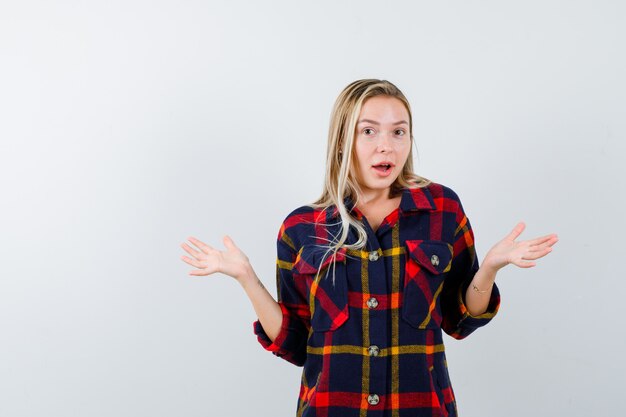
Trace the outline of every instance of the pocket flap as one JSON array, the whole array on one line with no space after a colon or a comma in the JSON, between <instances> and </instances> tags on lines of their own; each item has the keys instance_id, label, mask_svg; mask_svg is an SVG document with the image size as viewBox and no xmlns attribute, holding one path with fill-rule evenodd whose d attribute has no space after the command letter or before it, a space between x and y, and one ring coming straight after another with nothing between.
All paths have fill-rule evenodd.
<instances>
[{"instance_id":1,"label":"pocket flap","mask_svg":"<svg viewBox=\"0 0 626 417\"><path fill-rule=\"evenodd\" d=\"M300 249L292 268L300 274L314 274L330 265L333 259L332 252L328 252L322 264L322 258L328 249L322 246L306 245ZM336 262L344 262L346 255L346 248L340 248L336 254Z\"/></svg>"},{"instance_id":2,"label":"pocket flap","mask_svg":"<svg viewBox=\"0 0 626 417\"><path fill-rule=\"evenodd\" d=\"M447 273L451 266L453 251L452 245L446 242L434 240L407 240L406 244L408 255L421 266L433 274Z\"/></svg>"}]
</instances>

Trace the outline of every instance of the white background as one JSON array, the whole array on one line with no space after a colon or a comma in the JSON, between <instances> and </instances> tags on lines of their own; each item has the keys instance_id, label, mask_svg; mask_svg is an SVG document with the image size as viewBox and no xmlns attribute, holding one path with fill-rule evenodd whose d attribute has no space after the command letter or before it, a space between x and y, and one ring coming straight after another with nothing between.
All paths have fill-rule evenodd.
<instances>
[{"instance_id":1,"label":"white background","mask_svg":"<svg viewBox=\"0 0 626 417\"><path fill-rule=\"evenodd\" d=\"M0 4L0 416L295 416L301 370L263 350L253 333L254 310L237 281L223 275L191 277L180 245L190 235L222 249L222 235L229 234L248 255L258 275L275 296L275 241L281 221L290 211L317 198L322 191L328 124L333 101L347 84L359 78L388 78L408 96L413 109L417 172L458 192L474 228L479 259L519 221L527 222L522 240L556 232L560 239L553 252L528 270L509 265L496 278L502 294L501 310L491 323L461 342L445 336L451 377L461 417L620 415L625 381L623 295L626 289L623 266L624 174L626 119L626 7L622 1L387 1L106 1L5 1Z\"/></svg>"}]
</instances>

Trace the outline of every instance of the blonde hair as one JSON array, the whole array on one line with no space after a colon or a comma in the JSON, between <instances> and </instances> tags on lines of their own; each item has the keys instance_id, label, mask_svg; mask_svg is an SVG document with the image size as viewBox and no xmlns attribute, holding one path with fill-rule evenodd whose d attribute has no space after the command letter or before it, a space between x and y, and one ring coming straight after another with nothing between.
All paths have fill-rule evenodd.
<instances>
[{"instance_id":1,"label":"blonde hair","mask_svg":"<svg viewBox=\"0 0 626 417\"><path fill-rule=\"evenodd\" d=\"M412 148L414 144L412 115L410 105L403 93L393 84L387 80L371 79L362 79L353 82L346 86L335 101L331 114L328 140L325 181L322 195L308 206L322 210L322 215L334 205L337 209L341 225L338 236L333 236L334 241L328 239L329 245L320 265L321 266L328 253L332 251L333 265L333 285L334 283L334 266L337 251L341 248L357 250L367 246L367 233L362 223L348 212L343 200L348 196L357 206L361 193L361 189L354 175L355 169L356 157L353 153L357 121L363 104L367 99L377 96L389 96L399 99L406 107L409 117L409 127L411 146L407 160L401 172L390 188L390 198L397 196L404 187L418 188L427 186L431 181L414 173L413 166ZM356 231L359 240L352 244L345 244L351 225ZM318 223L316 218L316 224L329 225L326 223Z\"/></svg>"}]
</instances>

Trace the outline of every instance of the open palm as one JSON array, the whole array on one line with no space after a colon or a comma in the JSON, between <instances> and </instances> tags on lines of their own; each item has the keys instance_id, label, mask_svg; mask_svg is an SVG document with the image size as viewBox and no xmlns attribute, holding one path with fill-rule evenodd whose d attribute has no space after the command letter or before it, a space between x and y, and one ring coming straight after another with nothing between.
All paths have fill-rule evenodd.
<instances>
[{"instance_id":1,"label":"open palm","mask_svg":"<svg viewBox=\"0 0 626 417\"><path fill-rule=\"evenodd\" d=\"M181 256L182 260L199 269L190 271L189 275L203 276L219 272L238 279L246 273L246 267L249 263L248 257L237 247L229 236L224 236L223 240L226 250L222 251L218 250L203 242L193 237L187 239L198 248L195 249L186 243L181 244L182 248L193 257Z\"/></svg>"},{"instance_id":2,"label":"open palm","mask_svg":"<svg viewBox=\"0 0 626 417\"><path fill-rule=\"evenodd\" d=\"M515 241L525 228L525 224L520 221L507 236L491 248L485 257L484 263L492 267L497 270L511 263L519 267L526 268L533 267L537 263L532 261L544 256L552 251L552 247L558 240L557 234L551 234L533 239L522 241Z\"/></svg>"}]
</instances>

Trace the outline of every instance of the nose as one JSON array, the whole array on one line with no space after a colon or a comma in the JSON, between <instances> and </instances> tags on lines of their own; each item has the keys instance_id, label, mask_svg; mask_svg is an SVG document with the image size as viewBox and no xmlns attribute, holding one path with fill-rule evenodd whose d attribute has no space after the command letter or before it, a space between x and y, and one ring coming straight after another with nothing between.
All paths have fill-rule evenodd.
<instances>
[{"instance_id":1,"label":"nose","mask_svg":"<svg viewBox=\"0 0 626 417\"><path fill-rule=\"evenodd\" d=\"M392 149L391 144L390 145L391 139L389 137L390 134L381 134L379 137L380 139L377 146L377 151L382 152L388 152Z\"/></svg>"}]
</instances>

